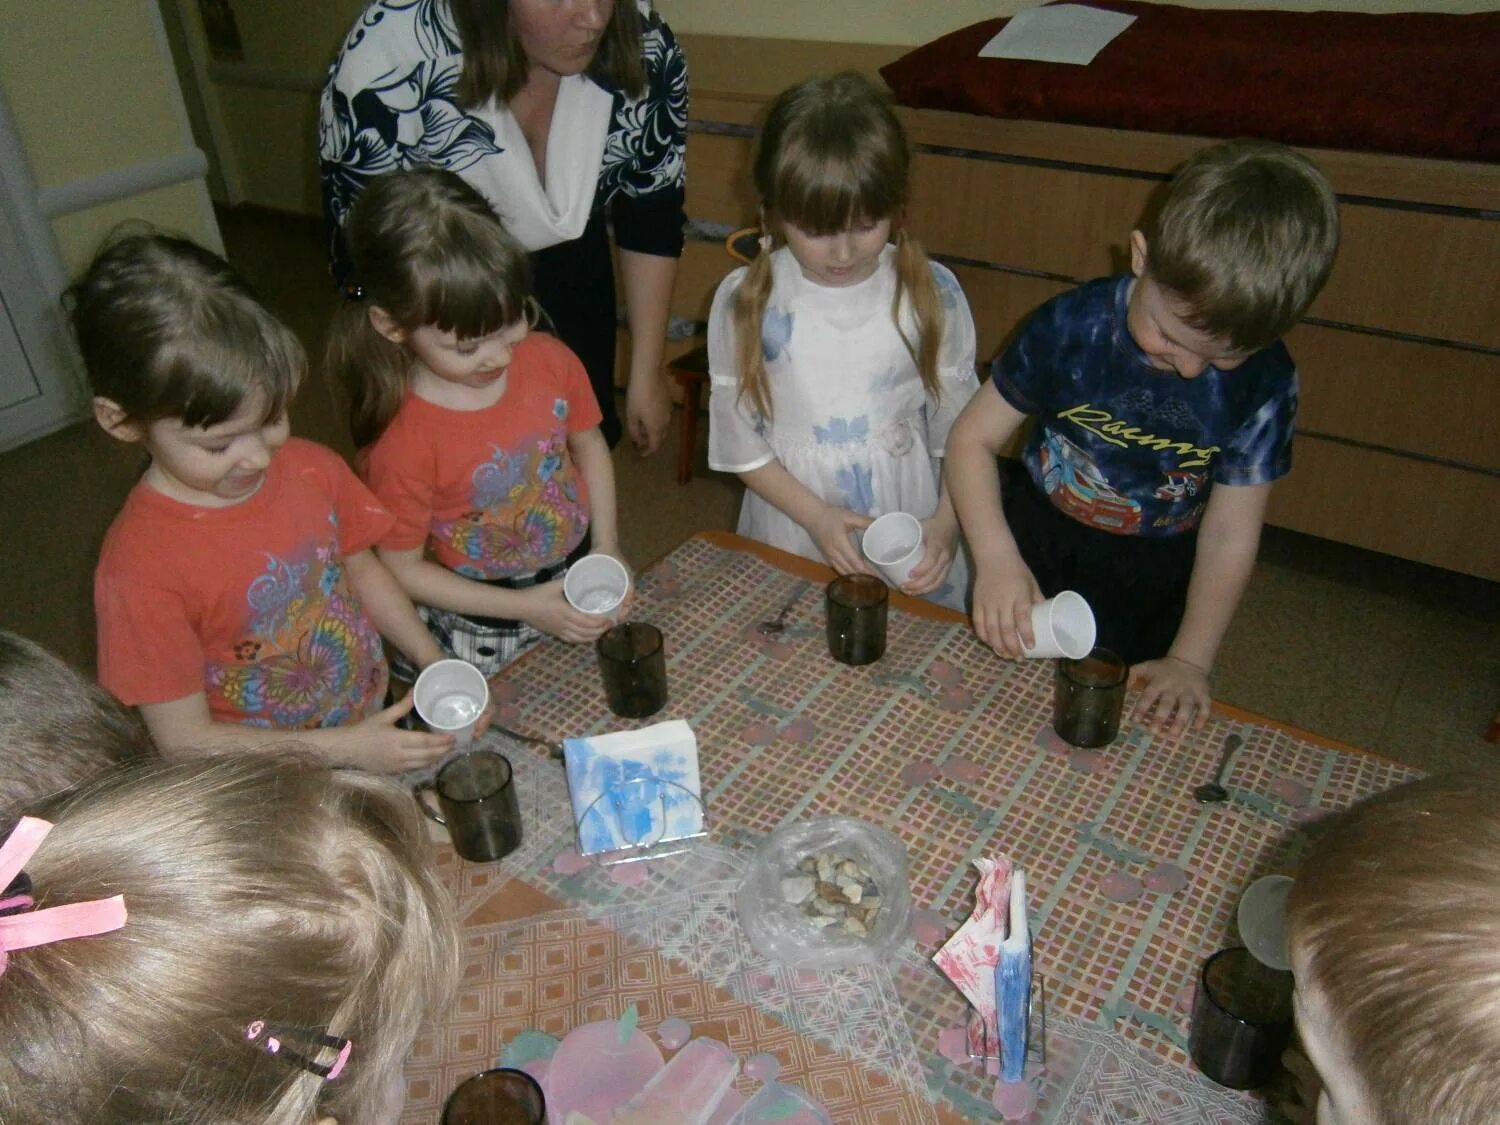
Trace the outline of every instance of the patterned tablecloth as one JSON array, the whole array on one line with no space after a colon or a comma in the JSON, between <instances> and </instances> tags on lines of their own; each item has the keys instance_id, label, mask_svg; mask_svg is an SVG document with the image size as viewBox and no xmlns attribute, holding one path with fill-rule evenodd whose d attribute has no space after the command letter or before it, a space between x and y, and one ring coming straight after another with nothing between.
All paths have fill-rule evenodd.
<instances>
[{"instance_id":1,"label":"patterned tablecloth","mask_svg":"<svg viewBox=\"0 0 1500 1125\"><path fill-rule=\"evenodd\" d=\"M1312 824L1328 812L1416 775L1400 765L1220 709L1202 733L1161 738L1134 727L1103 751L1074 751L1050 731L1052 662L1006 662L977 640L962 618L894 596L884 659L856 669L831 661L823 638L822 568L717 532L692 539L639 577L635 615L666 633L671 700L654 720L685 718L695 729L712 840L688 856L612 870L567 863L573 837L561 766L513 744L528 830L524 846L501 864L469 865L440 848L440 861L465 912L470 954L464 993L448 1025L422 1038L409 1066L408 1123L435 1122L446 1090L496 1059L523 1029L560 1035L583 1021L619 1017L632 1002L645 1032L676 1016L747 1057L770 1051L781 1063L780 1079L807 1088L839 1122L996 1119L983 1071L944 1056L939 1035L964 1021L963 1002L928 959L973 907L973 858L1002 851L1027 868L1036 962L1048 985L1047 1062L1039 1121L1256 1121L1260 1104L1212 1085L1192 1071L1184 1046L1195 971L1207 954L1233 941L1232 910L1245 886L1261 874L1294 870ZM818 813L856 816L891 830L908 846L915 942L899 963L819 974L791 971L755 955L734 923L732 892L750 849L779 825ZM494 686L499 722L534 733L584 735L633 726L608 712L591 648L547 643L509 669ZM1231 731L1245 740L1231 763L1229 805L1201 807L1190 796ZM755 627L800 590L787 630L772 641Z\"/></svg>"}]
</instances>

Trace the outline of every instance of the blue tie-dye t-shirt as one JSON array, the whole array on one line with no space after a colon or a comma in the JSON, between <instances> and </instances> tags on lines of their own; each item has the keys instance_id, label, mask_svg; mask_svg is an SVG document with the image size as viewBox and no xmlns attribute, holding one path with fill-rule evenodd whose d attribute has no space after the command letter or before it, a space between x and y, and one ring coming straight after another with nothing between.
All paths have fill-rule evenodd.
<instances>
[{"instance_id":1,"label":"blue tie-dye t-shirt","mask_svg":"<svg viewBox=\"0 0 1500 1125\"><path fill-rule=\"evenodd\" d=\"M1019 412L1038 416L1023 455L1029 475L1055 506L1086 525L1119 534L1167 537L1196 528L1213 484L1252 485L1271 482L1288 472L1298 391L1296 370L1284 345L1277 341L1229 372L1210 367L1193 380L1153 368L1128 331L1126 318L1129 275L1092 281L1046 303L1029 318L1019 336L991 365L994 388Z\"/></svg>"}]
</instances>

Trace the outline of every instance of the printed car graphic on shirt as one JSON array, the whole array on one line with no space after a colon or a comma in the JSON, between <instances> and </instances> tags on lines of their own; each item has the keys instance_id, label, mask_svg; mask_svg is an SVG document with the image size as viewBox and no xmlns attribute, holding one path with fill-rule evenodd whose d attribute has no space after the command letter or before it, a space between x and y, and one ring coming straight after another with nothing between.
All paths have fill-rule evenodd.
<instances>
[{"instance_id":1,"label":"printed car graphic on shirt","mask_svg":"<svg viewBox=\"0 0 1500 1125\"><path fill-rule=\"evenodd\" d=\"M1113 489L1093 460L1082 448L1056 432L1049 432L1042 444L1040 455L1043 488L1054 505L1085 524L1118 534L1135 534L1141 523L1141 508L1139 503Z\"/></svg>"}]
</instances>

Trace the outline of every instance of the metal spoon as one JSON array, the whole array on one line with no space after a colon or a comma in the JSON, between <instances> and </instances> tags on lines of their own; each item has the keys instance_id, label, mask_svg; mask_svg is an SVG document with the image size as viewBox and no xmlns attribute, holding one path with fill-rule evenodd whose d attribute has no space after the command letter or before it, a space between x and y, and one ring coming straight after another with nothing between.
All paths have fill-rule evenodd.
<instances>
[{"instance_id":1,"label":"metal spoon","mask_svg":"<svg viewBox=\"0 0 1500 1125\"><path fill-rule=\"evenodd\" d=\"M769 637L779 636L786 629L786 620L791 611L812 583L804 581L800 583L782 606L776 617L770 620L759 622L758 629L760 633Z\"/></svg>"},{"instance_id":2,"label":"metal spoon","mask_svg":"<svg viewBox=\"0 0 1500 1125\"><path fill-rule=\"evenodd\" d=\"M563 755L563 747L560 742L546 739L514 730L496 723L491 722L488 730L516 741L537 746L548 750L551 758L562 761Z\"/></svg>"},{"instance_id":3,"label":"metal spoon","mask_svg":"<svg viewBox=\"0 0 1500 1125\"><path fill-rule=\"evenodd\" d=\"M1242 744L1243 740L1239 734L1231 733L1225 738L1217 768L1213 780L1199 785L1193 791L1194 798L1201 803L1222 803L1227 800L1229 795L1223 783L1226 779L1231 756Z\"/></svg>"}]
</instances>

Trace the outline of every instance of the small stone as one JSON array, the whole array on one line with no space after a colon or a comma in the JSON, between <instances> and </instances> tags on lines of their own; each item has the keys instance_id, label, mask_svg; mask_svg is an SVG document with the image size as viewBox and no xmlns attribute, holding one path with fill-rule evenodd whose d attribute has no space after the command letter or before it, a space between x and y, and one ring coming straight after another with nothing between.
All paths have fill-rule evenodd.
<instances>
[{"instance_id":1,"label":"small stone","mask_svg":"<svg viewBox=\"0 0 1500 1125\"><path fill-rule=\"evenodd\" d=\"M816 872L816 861L814 857L810 856L804 858L797 864L797 870L809 874Z\"/></svg>"},{"instance_id":2,"label":"small stone","mask_svg":"<svg viewBox=\"0 0 1500 1125\"><path fill-rule=\"evenodd\" d=\"M814 915L808 918L812 926L820 930L836 924L840 920L831 916Z\"/></svg>"},{"instance_id":3,"label":"small stone","mask_svg":"<svg viewBox=\"0 0 1500 1125\"><path fill-rule=\"evenodd\" d=\"M827 854L819 854L816 858L816 871L819 882L832 883L834 877L835 865Z\"/></svg>"},{"instance_id":4,"label":"small stone","mask_svg":"<svg viewBox=\"0 0 1500 1125\"><path fill-rule=\"evenodd\" d=\"M866 873L853 861L845 860L838 864L838 873L847 877L855 879L861 879L866 877Z\"/></svg>"},{"instance_id":5,"label":"small stone","mask_svg":"<svg viewBox=\"0 0 1500 1125\"><path fill-rule=\"evenodd\" d=\"M839 888L834 882L819 882L816 887L817 896L828 902L837 902L846 901Z\"/></svg>"},{"instance_id":6,"label":"small stone","mask_svg":"<svg viewBox=\"0 0 1500 1125\"><path fill-rule=\"evenodd\" d=\"M877 895L867 892L861 901L867 912L868 913L878 910L882 902L881 898Z\"/></svg>"},{"instance_id":7,"label":"small stone","mask_svg":"<svg viewBox=\"0 0 1500 1125\"><path fill-rule=\"evenodd\" d=\"M846 913L844 905L814 897L810 902L812 912L819 915L841 917Z\"/></svg>"},{"instance_id":8,"label":"small stone","mask_svg":"<svg viewBox=\"0 0 1500 1125\"><path fill-rule=\"evenodd\" d=\"M857 904L861 902L863 895L863 888L858 882L852 882L841 884L841 888L847 901L851 903Z\"/></svg>"},{"instance_id":9,"label":"small stone","mask_svg":"<svg viewBox=\"0 0 1500 1125\"><path fill-rule=\"evenodd\" d=\"M814 893L816 882L812 877L806 875L783 878L780 883L781 894L784 901L791 904L800 904L810 897Z\"/></svg>"},{"instance_id":10,"label":"small stone","mask_svg":"<svg viewBox=\"0 0 1500 1125\"><path fill-rule=\"evenodd\" d=\"M857 935L866 935L868 931L865 922L851 916L845 919L843 923L843 927L846 932Z\"/></svg>"}]
</instances>

